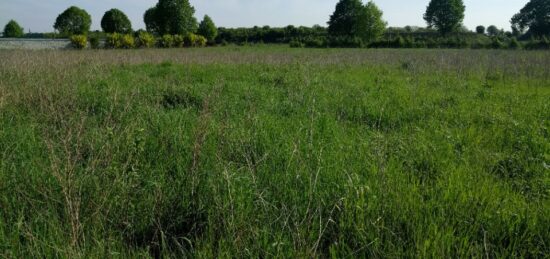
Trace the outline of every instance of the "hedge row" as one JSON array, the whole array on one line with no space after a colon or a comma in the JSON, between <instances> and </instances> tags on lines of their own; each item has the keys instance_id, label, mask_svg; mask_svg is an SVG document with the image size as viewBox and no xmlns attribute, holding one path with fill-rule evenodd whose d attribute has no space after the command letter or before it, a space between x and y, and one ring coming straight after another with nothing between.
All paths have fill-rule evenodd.
<instances>
[{"instance_id":1,"label":"hedge row","mask_svg":"<svg viewBox=\"0 0 550 259\"><path fill-rule=\"evenodd\" d=\"M107 34L104 39L104 46L101 46L101 39L99 36L95 35L89 37L85 35L75 35L70 37L72 46L77 49L84 49L89 47L94 49L98 49L102 47L109 49L122 49L145 48L159 47L160 48L189 47L204 47L207 45L207 41L205 37L191 33L184 35L165 35L157 38L151 34L146 32L139 32L134 35L130 34L118 34L120 33Z\"/></svg>"},{"instance_id":2,"label":"hedge row","mask_svg":"<svg viewBox=\"0 0 550 259\"><path fill-rule=\"evenodd\" d=\"M458 37L438 38L422 38L416 39L408 37L406 38L398 36L391 40L384 40L368 43L363 42L360 38L346 37L323 37L295 39L290 42L290 47L299 48L325 48L332 47L355 48L460 48L483 49L550 49L550 41L545 37L539 40L533 39L529 41L521 42L514 38L504 38L494 37L486 40L474 39L467 40L467 39Z\"/></svg>"}]
</instances>

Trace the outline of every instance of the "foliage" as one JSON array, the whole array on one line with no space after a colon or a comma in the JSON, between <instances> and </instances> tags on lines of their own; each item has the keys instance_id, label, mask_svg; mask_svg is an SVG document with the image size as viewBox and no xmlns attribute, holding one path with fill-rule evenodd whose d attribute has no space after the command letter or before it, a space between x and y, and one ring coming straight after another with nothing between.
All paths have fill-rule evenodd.
<instances>
[{"instance_id":1,"label":"foliage","mask_svg":"<svg viewBox=\"0 0 550 259\"><path fill-rule=\"evenodd\" d=\"M130 34L125 34L119 39L121 40L121 44L120 44L122 48L127 49L131 49L136 47L135 38Z\"/></svg>"},{"instance_id":2,"label":"foliage","mask_svg":"<svg viewBox=\"0 0 550 259\"><path fill-rule=\"evenodd\" d=\"M155 41L155 37L151 34L147 32L142 31L137 34L136 43L137 47L148 48L154 47L156 42Z\"/></svg>"},{"instance_id":3,"label":"foliage","mask_svg":"<svg viewBox=\"0 0 550 259\"><path fill-rule=\"evenodd\" d=\"M361 21L360 23L362 17L365 17L364 7L360 0L340 0L336 5L334 13L330 16L330 20L328 22L328 32L330 36L335 37L356 37L362 34Z\"/></svg>"},{"instance_id":4,"label":"foliage","mask_svg":"<svg viewBox=\"0 0 550 259\"><path fill-rule=\"evenodd\" d=\"M101 26L104 32L109 33L122 33L124 34L132 32L132 27L131 23L126 14L121 11L117 9L111 9L105 13L101 21Z\"/></svg>"},{"instance_id":5,"label":"foliage","mask_svg":"<svg viewBox=\"0 0 550 259\"><path fill-rule=\"evenodd\" d=\"M154 34L160 34L161 32L159 21L161 19L158 17L157 6L150 8L144 13L144 22L146 26L146 30L151 33Z\"/></svg>"},{"instance_id":6,"label":"foliage","mask_svg":"<svg viewBox=\"0 0 550 259\"><path fill-rule=\"evenodd\" d=\"M112 34L108 34L106 37L105 43L105 47L108 48L118 49L123 47L123 42L122 37L123 39L123 34L118 33L114 33Z\"/></svg>"},{"instance_id":7,"label":"foliage","mask_svg":"<svg viewBox=\"0 0 550 259\"><path fill-rule=\"evenodd\" d=\"M305 46L306 45L302 42L298 40L291 40L289 44L290 47L293 48L304 48Z\"/></svg>"},{"instance_id":8,"label":"foliage","mask_svg":"<svg viewBox=\"0 0 550 259\"><path fill-rule=\"evenodd\" d=\"M172 35L166 34L162 36L157 42L158 43L160 47L165 48L169 48L174 47L174 36Z\"/></svg>"},{"instance_id":9,"label":"foliage","mask_svg":"<svg viewBox=\"0 0 550 259\"><path fill-rule=\"evenodd\" d=\"M516 31L523 32L527 29L529 29L529 32L536 36L550 35L550 1L546 0L530 0L520 11L518 14L514 15L511 20L512 26Z\"/></svg>"},{"instance_id":10,"label":"foliage","mask_svg":"<svg viewBox=\"0 0 550 259\"><path fill-rule=\"evenodd\" d=\"M500 34L500 30L494 25L492 25L487 28L487 32L489 36L498 36Z\"/></svg>"},{"instance_id":11,"label":"foliage","mask_svg":"<svg viewBox=\"0 0 550 259\"><path fill-rule=\"evenodd\" d=\"M382 20L383 13L376 5L373 1L369 1L365 6L359 20L360 36L364 42L372 42L378 40L383 34L387 25L385 21Z\"/></svg>"},{"instance_id":12,"label":"foliage","mask_svg":"<svg viewBox=\"0 0 550 259\"><path fill-rule=\"evenodd\" d=\"M512 37L509 43L509 48L512 49L521 49L522 47L520 42L514 37Z\"/></svg>"},{"instance_id":13,"label":"foliage","mask_svg":"<svg viewBox=\"0 0 550 259\"><path fill-rule=\"evenodd\" d=\"M195 10L193 6L189 3L189 0L160 0L155 7L148 9L144 15L144 20L148 31L161 35L165 34L178 35L184 35L188 33L194 33L197 29L197 22L194 16Z\"/></svg>"},{"instance_id":14,"label":"foliage","mask_svg":"<svg viewBox=\"0 0 550 259\"><path fill-rule=\"evenodd\" d=\"M82 34L87 34L90 28L92 21L91 16L84 10L74 6L71 6L58 16L54 25L54 29L65 35Z\"/></svg>"},{"instance_id":15,"label":"foliage","mask_svg":"<svg viewBox=\"0 0 550 259\"><path fill-rule=\"evenodd\" d=\"M441 34L445 35L457 31L461 28L464 17L465 7L462 0L431 0L424 15L424 18L430 28L431 27L436 28Z\"/></svg>"},{"instance_id":16,"label":"foliage","mask_svg":"<svg viewBox=\"0 0 550 259\"><path fill-rule=\"evenodd\" d=\"M10 38L18 38L23 36L24 35L24 31L22 27L15 21L14 20L10 20L5 26L3 32L3 37Z\"/></svg>"},{"instance_id":17,"label":"foliage","mask_svg":"<svg viewBox=\"0 0 550 259\"><path fill-rule=\"evenodd\" d=\"M96 49L100 48L100 37L98 35L92 34L94 35L89 35L89 40L90 46L92 49Z\"/></svg>"},{"instance_id":18,"label":"foliage","mask_svg":"<svg viewBox=\"0 0 550 259\"><path fill-rule=\"evenodd\" d=\"M87 35L73 35L70 37L71 45L76 49L83 49L87 47L88 45L88 40L86 36Z\"/></svg>"},{"instance_id":19,"label":"foliage","mask_svg":"<svg viewBox=\"0 0 550 259\"><path fill-rule=\"evenodd\" d=\"M197 33L205 37L209 43L214 43L215 40L218 34L218 30L211 18L207 15L205 15L203 19L199 25Z\"/></svg>"},{"instance_id":20,"label":"foliage","mask_svg":"<svg viewBox=\"0 0 550 259\"><path fill-rule=\"evenodd\" d=\"M185 37L182 35L174 35L173 38L173 43L174 47L184 47L185 43Z\"/></svg>"},{"instance_id":21,"label":"foliage","mask_svg":"<svg viewBox=\"0 0 550 259\"><path fill-rule=\"evenodd\" d=\"M484 26L480 25L476 27L476 33L481 34L485 34L486 32L486 28Z\"/></svg>"},{"instance_id":22,"label":"foliage","mask_svg":"<svg viewBox=\"0 0 550 259\"><path fill-rule=\"evenodd\" d=\"M188 33L184 38L184 45L188 47L205 47L207 42L206 38L205 37L201 35L197 35L192 33Z\"/></svg>"}]
</instances>

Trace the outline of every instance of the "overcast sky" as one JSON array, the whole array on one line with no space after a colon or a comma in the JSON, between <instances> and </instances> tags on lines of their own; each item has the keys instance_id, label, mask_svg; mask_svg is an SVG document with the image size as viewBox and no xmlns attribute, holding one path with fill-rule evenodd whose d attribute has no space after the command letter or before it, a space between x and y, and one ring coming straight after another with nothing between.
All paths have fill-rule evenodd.
<instances>
[{"instance_id":1,"label":"overcast sky","mask_svg":"<svg viewBox=\"0 0 550 259\"><path fill-rule=\"evenodd\" d=\"M246 27L255 25L284 26L289 24L311 26L317 24L325 26L330 15L333 11L337 0L190 0L196 11L196 16L200 22L204 14L210 15L218 27ZM0 26L4 26L11 18L17 20L26 31L41 32L53 31L52 26L58 14L71 5L78 6L88 11L92 16L93 21L92 30L100 29L100 20L105 11L112 8L118 8L125 12L132 21L134 29L145 28L142 19L144 11L155 4L158 0L0 0ZM468 28L473 29L479 24L487 26L493 24L500 28L510 29L509 19L526 4L529 0L465 0L466 12L464 23ZM375 0L376 4L384 11L384 18L390 26L403 26L407 25L426 26L422 17L429 0Z\"/></svg>"}]
</instances>

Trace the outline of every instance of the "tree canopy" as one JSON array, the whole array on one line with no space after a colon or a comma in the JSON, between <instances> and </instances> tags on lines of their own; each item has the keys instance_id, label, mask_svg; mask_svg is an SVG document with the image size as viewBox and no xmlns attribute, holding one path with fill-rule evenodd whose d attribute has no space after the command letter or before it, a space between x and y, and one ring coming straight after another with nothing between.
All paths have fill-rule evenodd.
<instances>
[{"instance_id":1,"label":"tree canopy","mask_svg":"<svg viewBox=\"0 0 550 259\"><path fill-rule=\"evenodd\" d=\"M159 0L156 6L147 10L144 15L144 19L148 31L158 34L174 34L184 35L188 33L196 32L197 28L197 21L194 16L195 10L193 6L192 7L188 0Z\"/></svg>"},{"instance_id":2,"label":"tree canopy","mask_svg":"<svg viewBox=\"0 0 550 259\"><path fill-rule=\"evenodd\" d=\"M487 28L487 32L489 36L498 36L496 35L500 34L500 30L494 25L492 25Z\"/></svg>"},{"instance_id":3,"label":"tree canopy","mask_svg":"<svg viewBox=\"0 0 550 259\"><path fill-rule=\"evenodd\" d=\"M71 6L57 17L54 28L63 34L69 35L78 34L86 34L89 30L92 22L91 17L86 11L75 6Z\"/></svg>"},{"instance_id":4,"label":"tree canopy","mask_svg":"<svg viewBox=\"0 0 550 259\"><path fill-rule=\"evenodd\" d=\"M476 27L476 33L481 34L485 34L486 30L485 26L480 25Z\"/></svg>"},{"instance_id":5,"label":"tree canopy","mask_svg":"<svg viewBox=\"0 0 550 259\"><path fill-rule=\"evenodd\" d=\"M156 6L148 9L144 14L144 22L146 26L146 30L151 33L156 34L160 34L160 29L157 16L157 8Z\"/></svg>"},{"instance_id":6,"label":"tree canopy","mask_svg":"<svg viewBox=\"0 0 550 259\"><path fill-rule=\"evenodd\" d=\"M527 29L534 35L539 36L550 35L550 0L530 0L520 11L520 12L512 17L511 21L513 30L516 31L523 32Z\"/></svg>"},{"instance_id":7,"label":"tree canopy","mask_svg":"<svg viewBox=\"0 0 550 259\"><path fill-rule=\"evenodd\" d=\"M366 5L362 4L360 0L340 0L337 4L334 13L332 14L328 23L329 27L328 28L329 35L337 37L358 37L368 42L378 39L384 32L386 24L382 19L383 12L370 0Z\"/></svg>"},{"instance_id":8,"label":"tree canopy","mask_svg":"<svg viewBox=\"0 0 550 259\"><path fill-rule=\"evenodd\" d=\"M463 19L464 19L465 7L462 0L431 0L424 15L424 18L430 28L435 28L442 34L446 34L457 31L461 28Z\"/></svg>"},{"instance_id":9,"label":"tree canopy","mask_svg":"<svg viewBox=\"0 0 550 259\"><path fill-rule=\"evenodd\" d=\"M132 27L131 23L126 14L121 11L117 9L111 9L105 13L101 21L101 26L103 30L107 33L128 33L132 32Z\"/></svg>"},{"instance_id":10,"label":"tree canopy","mask_svg":"<svg viewBox=\"0 0 550 259\"><path fill-rule=\"evenodd\" d=\"M23 28L15 21L14 20L10 20L5 26L4 28L3 35L5 37L14 38L18 38L23 36L24 34Z\"/></svg>"},{"instance_id":11,"label":"tree canopy","mask_svg":"<svg viewBox=\"0 0 550 259\"><path fill-rule=\"evenodd\" d=\"M204 36L207 40L209 42L214 42L215 39L218 33L218 31L214 23L211 18L207 15L205 15L198 28L198 34Z\"/></svg>"}]
</instances>

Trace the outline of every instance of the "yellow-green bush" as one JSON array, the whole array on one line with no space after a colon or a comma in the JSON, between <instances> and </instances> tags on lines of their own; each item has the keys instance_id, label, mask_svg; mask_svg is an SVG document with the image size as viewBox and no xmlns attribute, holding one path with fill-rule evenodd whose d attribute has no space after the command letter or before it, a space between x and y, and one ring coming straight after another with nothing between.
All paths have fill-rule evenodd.
<instances>
[{"instance_id":1,"label":"yellow-green bush","mask_svg":"<svg viewBox=\"0 0 550 259\"><path fill-rule=\"evenodd\" d=\"M166 48L170 48L174 46L174 37L171 35L166 34L160 38L158 42L160 47Z\"/></svg>"},{"instance_id":2,"label":"yellow-green bush","mask_svg":"<svg viewBox=\"0 0 550 259\"><path fill-rule=\"evenodd\" d=\"M108 34L106 38L105 47L108 48L121 48L122 46L122 34L116 33L112 33L114 34Z\"/></svg>"},{"instance_id":3,"label":"yellow-green bush","mask_svg":"<svg viewBox=\"0 0 550 259\"><path fill-rule=\"evenodd\" d=\"M180 35L175 35L173 36L174 42L174 47L183 47L184 45L184 40L185 40L184 36Z\"/></svg>"},{"instance_id":4,"label":"yellow-green bush","mask_svg":"<svg viewBox=\"0 0 550 259\"><path fill-rule=\"evenodd\" d=\"M137 37L137 41L136 43L138 47L147 48L155 47L154 46L156 41L154 36L152 34L145 32L140 32Z\"/></svg>"},{"instance_id":5,"label":"yellow-green bush","mask_svg":"<svg viewBox=\"0 0 550 259\"><path fill-rule=\"evenodd\" d=\"M192 34L194 33L190 33L188 34L187 34L184 40L185 40L185 46L190 47L202 47L206 46L207 40L206 38L200 35Z\"/></svg>"},{"instance_id":6,"label":"yellow-green bush","mask_svg":"<svg viewBox=\"0 0 550 259\"><path fill-rule=\"evenodd\" d=\"M121 36L121 44L122 48L129 49L135 48L135 40L133 36L133 35L128 34Z\"/></svg>"},{"instance_id":7,"label":"yellow-green bush","mask_svg":"<svg viewBox=\"0 0 550 259\"><path fill-rule=\"evenodd\" d=\"M79 49L83 49L87 47L88 45L88 41L86 36L84 35L74 35L70 37L71 44L74 48Z\"/></svg>"}]
</instances>

